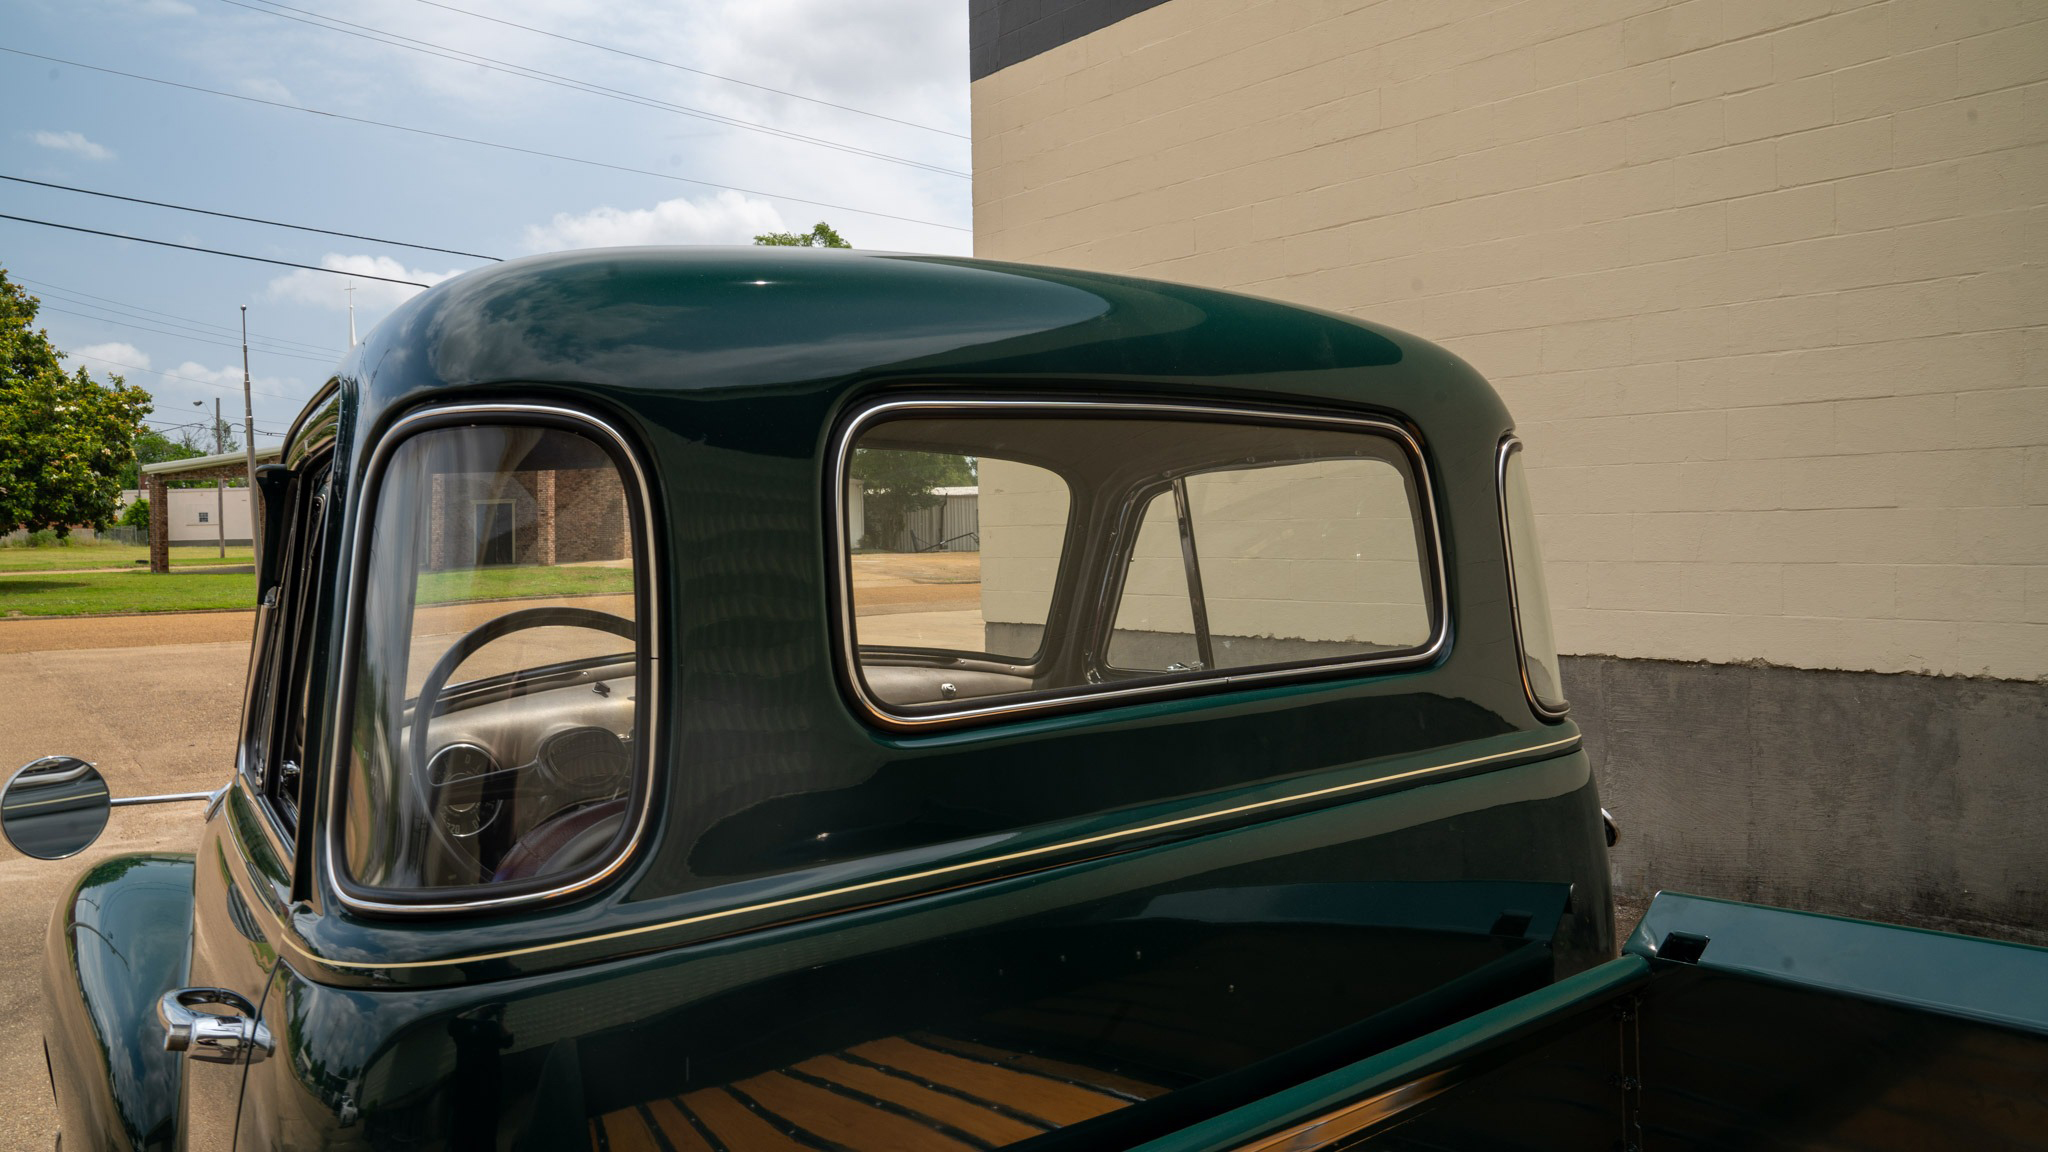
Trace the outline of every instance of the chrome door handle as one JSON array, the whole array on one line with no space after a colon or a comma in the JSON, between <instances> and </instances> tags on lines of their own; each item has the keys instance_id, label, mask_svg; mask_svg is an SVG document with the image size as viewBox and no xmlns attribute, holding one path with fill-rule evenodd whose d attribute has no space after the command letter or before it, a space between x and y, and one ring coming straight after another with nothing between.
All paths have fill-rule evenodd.
<instances>
[{"instance_id":1,"label":"chrome door handle","mask_svg":"<svg viewBox=\"0 0 2048 1152\"><path fill-rule=\"evenodd\" d=\"M165 1051L186 1052L194 1060L227 1064L260 1062L275 1050L271 1032L255 1017L255 1007L243 996L226 988L196 987L167 991L158 1002L158 1015L165 1028ZM223 1015L194 1011L194 1006L209 1004L222 1005L233 1009L237 1015Z\"/></svg>"}]
</instances>

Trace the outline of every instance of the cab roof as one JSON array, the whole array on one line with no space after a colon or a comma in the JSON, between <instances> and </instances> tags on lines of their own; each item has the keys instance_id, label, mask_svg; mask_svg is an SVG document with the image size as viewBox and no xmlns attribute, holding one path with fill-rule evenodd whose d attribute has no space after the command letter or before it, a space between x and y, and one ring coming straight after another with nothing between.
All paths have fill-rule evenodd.
<instances>
[{"instance_id":1,"label":"cab roof","mask_svg":"<svg viewBox=\"0 0 2048 1152\"><path fill-rule=\"evenodd\" d=\"M1497 430L1507 419L1492 389L1461 360L1426 340L1340 315L1238 294L1099 273L931 255L786 248L669 247L586 250L507 261L457 277L417 296L380 324L342 369L344 384L354 383L371 426L386 409L433 398L422 393L509 384L572 384L625 393L738 395L828 391L882 378L991 385L1006 381L1056 388L1060 382L1182 384L1203 392L1225 390L1250 400L1336 401L1422 415L1424 408L1483 413Z\"/></svg>"}]
</instances>

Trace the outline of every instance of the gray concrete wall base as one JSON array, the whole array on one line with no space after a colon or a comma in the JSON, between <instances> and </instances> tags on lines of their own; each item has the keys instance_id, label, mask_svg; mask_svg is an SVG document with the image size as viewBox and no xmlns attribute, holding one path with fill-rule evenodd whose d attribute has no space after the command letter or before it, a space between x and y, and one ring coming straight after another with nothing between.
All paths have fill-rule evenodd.
<instances>
[{"instance_id":1,"label":"gray concrete wall base","mask_svg":"<svg viewBox=\"0 0 2048 1152\"><path fill-rule=\"evenodd\" d=\"M2048 683L1672 662L1583 656L1564 659L1565 684L1604 798L1623 835L1613 855L1617 899L1634 904L1663 889L2048 945Z\"/></svg>"}]
</instances>

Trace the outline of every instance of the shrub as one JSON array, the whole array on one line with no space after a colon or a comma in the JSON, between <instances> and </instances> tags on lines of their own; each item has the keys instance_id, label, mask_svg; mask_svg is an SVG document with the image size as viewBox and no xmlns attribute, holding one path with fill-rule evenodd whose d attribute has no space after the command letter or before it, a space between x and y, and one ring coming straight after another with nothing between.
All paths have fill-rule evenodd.
<instances>
[{"instance_id":1,"label":"shrub","mask_svg":"<svg viewBox=\"0 0 2048 1152\"><path fill-rule=\"evenodd\" d=\"M131 502L123 511L118 522L121 526L127 527L148 528L150 521L150 506L147 497L142 497Z\"/></svg>"}]
</instances>

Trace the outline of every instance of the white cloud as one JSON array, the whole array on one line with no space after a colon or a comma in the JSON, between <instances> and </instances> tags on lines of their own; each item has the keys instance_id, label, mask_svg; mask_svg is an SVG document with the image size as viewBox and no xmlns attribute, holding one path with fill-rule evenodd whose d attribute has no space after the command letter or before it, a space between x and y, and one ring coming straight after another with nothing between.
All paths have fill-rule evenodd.
<instances>
[{"instance_id":1,"label":"white cloud","mask_svg":"<svg viewBox=\"0 0 2048 1152\"><path fill-rule=\"evenodd\" d=\"M544 37L442 8L401 4L371 21L391 32L673 104L965 172L970 168L966 5L946 0L696 0L692 4L625 5L589 0L495 0L490 15L680 65L682 70ZM420 124L420 109L432 108L435 131L549 150L741 189L743 199L773 205L786 228L828 220L859 249L969 252L970 181L652 107L640 107L422 53L408 52L251 12L223 12L194 62L243 92L295 104L289 95L242 78L284 76L310 106L380 120ZM495 202L474 216L496 230L514 220L512 241L470 241L520 250L635 241L746 241L752 231L631 215L671 196L716 212L715 189L694 185L650 190L571 165L378 134L390 143L361 153L366 172L389 166L391 187L421 180ZM939 134L768 90L778 89L943 130ZM703 73L736 77L765 88L729 83ZM607 203L619 210L609 215L588 210Z\"/></svg>"},{"instance_id":2,"label":"white cloud","mask_svg":"<svg viewBox=\"0 0 2048 1152\"><path fill-rule=\"evenodd\" d=\"M348 279L304 269L273 279L267 287L270 298L297 302L342 312L349 307ZM321 258L321 267L362 276L374 276L433 285L460 273L460 269L438 272L409 268L391 257L328 253ZM421 288L369 279L354 279L354 301L360 316L370 317L386 312L421 292Z\"/></svg>"},{"instance_id":3,"label":"white cloud","mask_svg":"<svg viewBox=\"0 0 2048 1152\"><path fill-rule=\"evenodd\" d=\"M668 244L748 244L757 233L788 230L780 213L767 201L724 190L711 197L697 199L681 198L663 201L648 209L623 210L607 206L579 215L558 212L546 226L527 226L523 241L526 248L535 252L597 247Z\"/></svg>"},{"instance_id":4,"label":"white cloud","mask_svg":"<svg viewBox=\"0 0 2048 1152\"><path fill-rule=\"evenodd\" d=\"M920 0L875 0L852 6L836 0L727 0L712 10L702 10L685 49L692 64L711 71L962 133L967 132L967 6ZM784 121L795 112L815 109L724 86L711 91L747 100ZM882 128L872 119L833 117L864 133ZM912 133L901 139L933 144L932 135ZM792 27L806 30L802 36L788 35ZM953 146L964 158L965 141Z\"/></svg>"},{"instance_id":5,"label":"white cloud","mask_svg":"<svg viewBox=\"0 0 2048 1152\"><path fill-rule=\"evenodd\" d=\"M242 381L242 372L239 365L216 369L196 361L187 360L171 370L171 374L185 382L232 385L238 392Z\"/></svg>"},{"instance_id":6,"label":"white cloud","mask_svg":"<svg viewBox=\"0 0 2048 1152\"><path fill-rule=\"evenodd\" d=\"M240 393L243 381L243 368L238 361L218 369L196 361L186 360L165 374L172 378L158 381L167 390L172 385L210 384L225 388L227 411L239 428ZM311 389L297 378L252 375L252 388L255 401L263 408L273 407L266 400L281 400L288 411L295 413L302 397L310 395ZM271 417L258 413L257 424L268 426ZM215 392L207 391L202 396L211 397Z\"/></svg>"},{"instance_id":7,"label":"white cloud","mask_svg":"<svg viewBox=\"0 0 2048 1152\"><path fill-rule=\"evenodd\" d=\"M195 14L193 7L179 0L114 0L113 6L146 16L189 16Z\"/></svg>"},{"instance_id":8,"label":"white cloud","mask_svg":"<svg viewBox=\"0 0 2048 1152\"><path fill-rule=\"evenodd\" d=\"M266 77L238 77L234 85L246 95L298 107L299 102L295 95L282 82Z\"/></svg>"},{"instance_id":9,"label":"white cloud","mask_svg":"<svg viewBox=\"0 0 2048 1152\"><path fill-rule=\"evenodd\" d=\"M239 361L219 368L188 359L151 383L150 389L158 399L153 421L161 424L210 419L216 397L222 401L222 413L238 442L242 436L244 415L241 394L244 373ZM297 413L315 388L295 377L255 375L252 381L252 398L259 445L284 428Z\"/></svg>"},{"instance_id":10,"label":"white cloud","mask_svg":"<svg viewBox=\"0 0 2048 1152\"><path fill-rule=\"evenodd\" d=\"M182 383L202 383L226 386L235 394L239 394L243 380L243 368L238 362L219 368L214 368L196 361L187 360L168 373ZM288 395L302 389L296 379L289 380L279 377L252 376L252 388L259 394L267 393ZM238 397L233 404L240 405Z\"/></svg>"},{"instance_id":11,"label":"white cloud","mask_svg":"<svg viewBox=\"0 0 2048 1152\"><path fill-rule=\"evenodd\" d=\"M130 369L149 370L153 365L148 353L128 342L117 341L87 345L74 351L65 353L63 359L75 359L87 362L88 370L95 372L106 370L121 372Z\"/></svg>"},{"instance_id":12,"label":"white cloud","mask_svg":"<svg viewBox=\"0 0 2048 1152\"><path fill-rule=\"evenodd\" d=\"M73 153L92 160L112 160L115 154L105 147L88 139L77 131L58 132L42 130L34 133L33 140L38 146L53 150Z\"/></svg>"}]
</instances>

